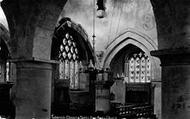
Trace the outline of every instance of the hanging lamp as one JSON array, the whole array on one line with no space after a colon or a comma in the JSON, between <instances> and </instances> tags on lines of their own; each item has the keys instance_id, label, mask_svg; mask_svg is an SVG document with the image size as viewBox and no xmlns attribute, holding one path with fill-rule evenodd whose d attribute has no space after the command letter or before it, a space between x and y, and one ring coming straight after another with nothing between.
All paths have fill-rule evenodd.
<instances>
[{"instance_id":1,"label":"hanging lamp","mask_svg":"<svg viewBox=\"0 0 190 119\"><path fill-rule=\"evenodd\" d=\"M104 18L105 16L105 7L104 0L97 0L97 9L96 16L99 18Z\"/></svg>"}]
</instances>

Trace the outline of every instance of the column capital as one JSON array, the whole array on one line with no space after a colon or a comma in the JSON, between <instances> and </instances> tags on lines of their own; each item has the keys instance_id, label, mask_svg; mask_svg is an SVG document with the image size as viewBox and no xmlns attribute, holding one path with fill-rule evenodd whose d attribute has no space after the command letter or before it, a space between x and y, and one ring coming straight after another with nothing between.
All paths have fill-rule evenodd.
<instances>
[{"instance_id":1,"label":"column capital","mask_svg":"<svg viewBox=\"0 0 190 119\"><path fill-rule=\"evenodd\" d=\"M58 64L59 62L60 61L52 60L41 59L39 58L31 57L29 58L20 58L10 59L9 61L14 63L19 62L38 62L45 63L54 64Z\"/></svg>"},{"instance_id":2,"label":"column capital","mask_svg":"<svg viewBox=\"0 0 190 119\"><path fill-rule=\"evenodd\" d=\"M161 50L151 51L151 55L156 57L160 58L161 62L161 66L165 66L180 65L190 65L190 48L175 48L173 49L167 49Z\"/></svg>"}]
</instances>

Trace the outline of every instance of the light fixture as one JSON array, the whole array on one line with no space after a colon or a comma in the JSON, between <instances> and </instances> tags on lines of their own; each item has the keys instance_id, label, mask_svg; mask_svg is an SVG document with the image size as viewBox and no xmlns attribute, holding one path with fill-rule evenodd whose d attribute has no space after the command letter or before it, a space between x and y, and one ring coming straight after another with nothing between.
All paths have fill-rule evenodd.
<instances>
[{"instance_id":1,"label":"light fixture","mask_svg":"<svg viewBox=\"0 0 190 119\"><path fill-rule=\"evenodd\" d=\"M92 38L92 43L94 54L95 52L95 36L96 38L95 33L95 5L96 7L95 3L96 5L96 0L93 0L93 32L92 36L93 40Z\"/></svg>"},{"instance_id":2,"label":"light fixture","mask_svg":"<svg viewBox=\"0 0 190 119\"><path fill-rule=\"evenodd\" d=\"M104 0L97 0L97 10L96 14L98 18L104 18L105 16L105 7Z\"/></svg>"},{"instance_id":3,"label":"light fixture","mask_svg":"<svg viewBox=\"0 0 190 119\"><path fill-rule=\"evenodd\" d=\"M105 14L105 3L104 5L105 1L103 0L93 0L93 32L92 39L93 37L92 41L93 49L95 53L95 37L96 39L95 31L95 25L96 27L95 22L96 24L95 18L96 20L95 16L97 16L99 18L104 18ZM96 7L97 4L97 9Z\"/></svg>"},{"instance_id":4,"label":"light fixture","mask_svg":"<svg viewBox=\"0 0 190 119\"><path fill-rule=\"evenodd\" d=\"M97 13L96 14L98 18L104 18L105 14L105 11L103 10L97 10Z\"/></svg>"}]
</instances>

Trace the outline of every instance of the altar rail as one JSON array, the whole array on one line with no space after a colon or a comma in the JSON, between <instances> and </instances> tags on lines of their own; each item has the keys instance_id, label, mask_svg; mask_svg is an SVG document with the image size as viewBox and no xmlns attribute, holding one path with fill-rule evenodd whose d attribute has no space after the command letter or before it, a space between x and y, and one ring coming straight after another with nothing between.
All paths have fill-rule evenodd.
<instances>
[{"instance_id":1,"label":"altar rail","mask_svg":"<svg viewBox=\"0 0 190 119\"><path fill-rule=\"evenodd\" d=\"M142 119L140 118L145 119L156 119L156 115L154 115L153 110L153 106L147 105L122 105L117 107L116 106L115 111L117 116L121 118L132 119L137 119L139 118Z\"/></svg>"}]
</instances>

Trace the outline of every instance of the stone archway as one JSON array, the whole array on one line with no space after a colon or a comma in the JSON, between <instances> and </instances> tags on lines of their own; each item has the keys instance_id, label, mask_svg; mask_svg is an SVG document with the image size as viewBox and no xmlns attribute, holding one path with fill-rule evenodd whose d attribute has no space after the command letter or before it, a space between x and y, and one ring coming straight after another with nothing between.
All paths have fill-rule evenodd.
<instances>
[{"instance_id":1,"label":"stone archway","mask_svg":"<svg viewBox=\"0 0 190 119\"><path fill-rule=\"evenodd\" d=\"M58 0L54 1L50 0L40 0L36 1L30 0L29 2L25 0L4 0L2 3L3 8L7 17L10 28L11 40L11 44L15 44L17 46L11 45L14 57L18 58L34 60L41 59L48 59L50 55L50 49L46 49L46 47L41 47L37 45L42 43L46 38L51 42L51 35L53 31L52 27L48 26L48 24L55 24L58 17L63 6L66 1ZM163 64L165 69L163 73L164 79L168 80L168 74L171 74L171 81L181 79L188 79L189 67L184 67L180 64L189 64L188 60L177 60L171 62L171 56L172 59L181 58L181 51L185 51L189 55L189 21L189 10L189 2L186 0L167 0L169 1L161 0L151 0L153 7L156 19L158 31L159 43L159 49L170 49L168 50L163 50L160 52L152 53L162 58ZM171 108L176 106L178 96L174 96L175 100L171 100L168 106L167 100L171 99L167 94L176 95L175 91L166 93L166 101L164 101L163 105L166 105L170 108L163 108L165 113L164 118L167 119L171 117L178 118L182 117L183 118L188 117L188 104L189 99L185 103L187 108L181 109ZM188 73L181 76L172 75L172 72L181 73L187 72ZM185 87L185 89L188 89L188 83L184 82L180 87ZM35 33L39 33L35 40L36 44L33 42ZM167 85L165 85L166 91L168 86L170 87L169 83L166 82ZM168 68L168 64L174 67L173 69ZM176 87L177 82L175 85L171 85L171 87ZM52 46L50 42L48 42L48 46ZM182 53L187 59L190 58ZM37 28L36 24L42 26ZM184 113L175 113L176 111L182 112ZM52 17L54 11L56 15ZM110 55L108 52L106 57ZM180 69L176 71L176 67ZM171 109L174 112L169 111L167 111ZM44 63L44 60L39 61ZM36 40L42 38L43 40ZM45 74L41 76L46 77ZM45 117L48 115L44 113ZM23 117L16 117L20 119ZM184 50L178 49L179 47ZM26 117L22 118L27 119L27 115ZM31 116L33 114L27 114ZM45 52L43 55L43 50ZM174 65L178 64L178 66ZM187 94L184 96L188 96ZM184 93L184 91L181 92Z\"/></svg>"},{"instance_id":2,"label":"stone archway","mask_svg":"<svg viewBox=\"0 0 190 119\"><path fill-rule=\"evenodd\" d=\"M51 60L55 60L59 63L53 67L53 86L52 93L54 93L52 96L52 112L54 115L58 115L69 114L73 112L76 112L76 114L86 114L91 113L92 109L92 100L89 100L89 99L93 93L91 90L92 81L89 80L93 80L87 76L87 74L83 72L84 68L87 68L90 62L94 63L96 62L96 58L94 54L93 50L89 41L88 36L83 28L78 24L74 22L69 18L65 17L61 17L56 26L53 37L52 41L51 54ZM86 113L86 109L90 111Z\"/></svg>"},{"instance_id":3,"label":"stone archway","mask_svg":"<svg viewBox=\"0 0 190 119\"><path fill-rule=\"evenodd\" d=\"M59 16L61 13L62 9L67 1L58 0L54 1L50 0L41 0L37 1L29 0L30 1L22 0L5 0L1 2L1 5L7 18L8 23L9 27L10 38L8 42L8 46L10 46L10 50L12 54L13 61L16 65L16 85L14 85L14 100L16 107L16 119L20 119L43 118L50 118L51 110L51 91L52 69L52 64L56 63L50 60L52 35Z\"/></svg>"},{"instance_id":4,"label":"stone archway","mask_svg":"<svg viewBox=\"0 0 190 119\"><path fill-rule=\"evenodd\" d=\"M62 9L67 1L60 1L62 0L56 1L47 1L43 0L37 1L25 1L23 0L15 1L4 0L1 4L2 7L6 16L8 22L10 35L10 41L9 41L13 50L14 54L13 58L26 59L31 59L33 58L46 60L50 60L51 44L51 40L55 26L57 22L58 18L61 13Z\"/></svg>"},{"instance_id":5,"label":"stone archway","mask_svg":"<svg viewBox=\"0 0 190 119\"><path fill-rule=\"evenodd\" d=\"M144 34L141 33L133 30L131 29L129 29L117 37L116 38L107 48L104 56L102 62L101 66L104 68L106 68L110 67L110 64L112 60L119 51L129 44L131 44L138 47L139 48L143 51L151 58L153 67L152 67L154 71L156 71L153 75L158 78L154 80L156 81L156 80L160 81L161 77L160 68L160 60L157 58L151 56L150 53L151 51L156 50L158 49L157 43L153 42L153 40Z\"/></svg>"},{"instance_id":6,"label":"stone archway","mask_svg":"<svg viewBox=\"0 0 190 119\"><path fill-rule=\"evenodd\" d=\"M144 34L141 33L136 31L137 30L131 29L127 29L127 30L117 37L113 41L107 48L104 56L102 62L102 67L109 67L110 63L113 58L117 53L119 51L123 48L128 44L132 44L140 48L150 56L150 51L158 49L157 48L157 43L153 42L153 40Z\"/></svg>"},{"instance_id":7,"label":"stone archway","mask_svg":"<svg viewBox=\"0 0 190 119\"><path fill-rule=\"evenodd\" d=\"M150 53L153 50L157 50L158 47L156 43L150 38L144 34L141 33L133 30L134 29L129 29L117 37L116 38L107 48L106 52L102 61L102 67L106 68L110 67L112 61L121 50L123 53L123 49L129 46L129 45L133 45L137 47L147 54L150 59L151 59L152 65L152 82L151 80L152 85L154 88L152 95L152 104L154 104L154 112L157 116L159 119L161 116L161 75L160 60L157 58L151 56ZM120 53L119 57L123 57L121 55ZM119 71L118 67L117 70L118 71ZM114 66L117 67L119 66ZM114 64L116 64L115 62Z\"/></svg>"},{"instance_id":8,"label":"stone archway","mask_svg":"<svg viewBox=\"0 0 190 119\"><path fill-rule=\"evenodd\" d=\"M62 29L60 30L60 34L63 33L68 32L67 29L68 31L67 27L68 28L73 31L77 33L75 34L78 34L81 38L78 39L77 44L82 47L85 52L86 53L83 53L86 60L88 61L92 60L94 62L96 61L96 57L94 53L93 49L89 41L88 35L84 29L83 29L81 25L76 23L69 18L61 18L60 16L59 20L60 19L57 24L58 24L54 32L54 33L51 46L51 59L54 59L55 57L55 55L58 50L57 46L58 42L54 39L58 39L58 37L62 37L61 35L57 36L55 35L58 35L58 29Z\"/></svg>"}]
</instances>

